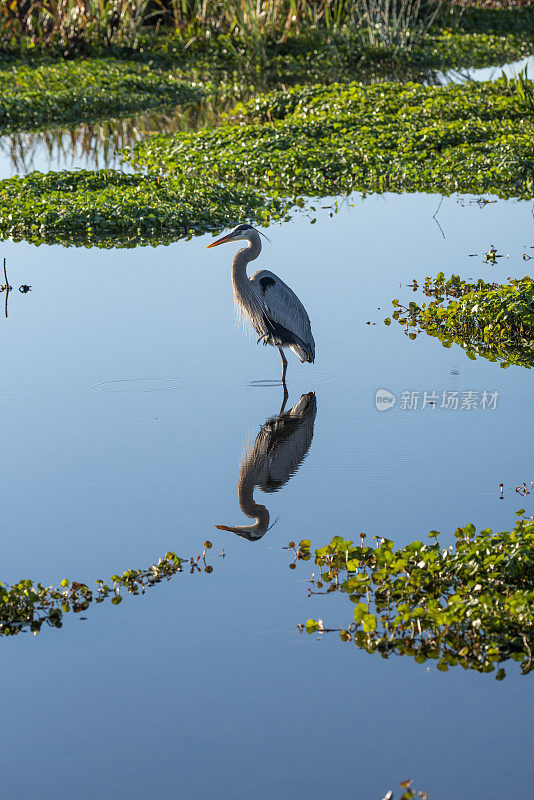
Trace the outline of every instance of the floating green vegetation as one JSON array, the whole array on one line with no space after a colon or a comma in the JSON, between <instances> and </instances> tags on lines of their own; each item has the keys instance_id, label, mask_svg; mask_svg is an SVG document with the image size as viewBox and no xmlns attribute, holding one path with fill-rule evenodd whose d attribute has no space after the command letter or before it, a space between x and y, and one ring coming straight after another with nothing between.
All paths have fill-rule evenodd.
<instances>
[{"instance_id":1,"label":"floating green vegetation","mask_svg":"<svg viewBox=\"0 0 534 800\"><path fill-rule=\"evenodd\" d=\"M354 191L405 191L491 193L504 197L531 198L534 193L534 114L525 106L514 87L502 82L441 87L381 84L366 87L359 84L301 87L264 95L236 109L245 124L228 124L194 133L148 137L127 156L135 166L186 177L204 175L257 188L269 196L297 197L344 194Z\"/></svg>"},{"instance_id":2,"label":"floating green vegetation","mask_svg":"<svg viewBox=\"0 0 534 800\"><path fill-rule=\"evenodd\" d=\"M454 342L464 349L468 357L473 360L479 355L505 368L514 365L530 368L534 365L534 283L529 276L519 279L512 279L506 284L486 283L480 279L475 283L464 282L456 274L446 281L443 273L438 273L435 279L427 277L422 288L426 295L434 298L431 302L419 304L413 301L406 306L401 305L398 299L393 300L394 311L391 317L402 325L410 339L414 339L423 330L430 335L439 339L444 347L450 348ZM386 325L391 323L391 318L385 318Z\"/></svg>"},{"instance_id":3,"label":"floating green vegetation","mask_svg":"<svg viewBox=\"0 0 534 800\"><path fill-rule=\"evenodd\" d=\"M0 132L4 133L23 128L27 129L54 124L122 115L140 110L156 109L176 105L188 105L203 98L206 92L199 86L185 82L180 71L170 68L161 68L157 64L107 57L67 61L44 60L29 64L19 61L0 64Z\"/></svg>"},{"instance_id":4,"label":"floating green vegetation","mask_svg":"<svg viewBox=\"0 0 534 800\"><path fill-rule=\"evenodd\" d=\"M87 55L69 60L49 57L54 47L29 48L26 59L5 57L0 63L0 132L43 128L47 126L121 116L142 111L188 105L205 97L224 107L228 99L249 97L253 92L297 83L344 81L357 79L367 82L388 79L437 81L435 70L500 64L516 60L532 52L532 37L528 32L534 28L534 13L523 26L511 33L489 33L474 29L433 29L411 50L371 46L353 26L335 26L330 29L307 25L301 30L278 35L265 30L260 37L241 36L235 25L231 33L203 36L191 31L178 30L170 34L142 33L138 38L136 49L89 46L81 51ZM31 56L32 51L47 53L46 57Z\"/></svg>"},{"instance_id":5,"label":"floating green vegetation","mask_svg":"<svg viewBox=\"0 0 534 800\"><path fill-rule=\"evenodd\" d=\"M494 533L488 528L477 533L473 524L455 530L456 545L443 550L438 541L439 532L430 531L428 545L418 540L396 551L391 540L376 537L376 547L366 546L364 533L359 546L336 535L330 544L315 551L315 563L320 567L320 576L311 580L310 593L345 593L353 605L353 622L339 632L343 642L353 642L357 647L386 658L394 654L411 656L420 664L432 659L439 670L444 671L455 665L485 673L493 671L509 658L519 662L525 675L533 669L532 653L534 643L534 522L520 518L511 532ZM299 627L310 633L327 630L321 620L311 619ZM298 559L310 560L310 542L306 539L294 550ZM506 675L501 666L495 675L499 681Z\"/></svg>"},{"instance_id":6,"label":"floating green vegetation","mask_svg":"<svg viewBox=\"0 0 534 800\"><path fill-rule=\"evenodd\" d=\"M282 204L278 201L266 201L256 190L227 185L207 179L186 180L182 177L170 179L155 175L131 174L113 170L43 173L33 172L24 177L17 177L0 181L0 237L36 243L110 247L116 246L131 247L141 244L163 244L224 227L238 219L248 218L260 223L281 215Z\"/></svg>"},{"instance_id":7,"label":"floating green vegetation","mask_svg":"<svg viewBox=\"0 0 534 800\"><path fill-rule=\"evenodd\" d=\"M514 84L504 82L433 88L416 84L363 86L359 84L305 87L268 94L235 109L236 115L248 121L198 131L150 137L126 152L125 158L149 174L127 174L111 170L34 174L0 182L0 236L36 242L132 246L138 243L162 243L225 226L239 217L265 224L284 215L291 203L304 204L302 197L344 194L354 191L457 191L529 198L534 195L534 115Z\"/></svg>"},{"instance_id":8,"label":"floating green vegetation","mask_svg":"<svg viewBox=\"0 0 534 800\"><path fill-rule=\"evenodd\" d=\"M213 567L205 562L206 551L212 547L211 542L205 541L202 555L183 560L173 552L168 552L155 563L141 570L129 569L121 575L112 575L109 581L96 580L94 590L82 582L63 580L59 587L45 586L41 583L25 579L11 585L0 584L0 636L16 635L27 629L37 635L45 623L52 627L61 628L64 613L72 612L76 613L85 612L92 603L101 603L110 598L112 605L118 605L122 600L121 589L132 595L143 594L150 588L164 580L169 580L176 574L189 567L191 572L213 572Z\"/></svg>"},{"instance_id":9,"label":"floating green vegetation","mask_svg":"<svg viewBox=\"0 0 534 800\"><path fill-rule=\"evenodd\" d=\"M180 34L170 37L147 37L142 43L144 52L179 64L198 79L231 82L242 88L244 80L258 89L296 83L346 81L358 78L367 83L388 77L403 82L407 75L418 73L420 78L433 80L432 71L450 68L491 66L517 60L533 52L530 31L534 30L534 12L523 27L512 33L501 31L497 33L473 30L468 32L461 28L434 28L410 51L381 46L371 46L352 26L342 26L327 32L315 26L283 37L241 38L237 34L215 36L208 39L193 35L187 42Z\"/></svg>"}]
</instances>

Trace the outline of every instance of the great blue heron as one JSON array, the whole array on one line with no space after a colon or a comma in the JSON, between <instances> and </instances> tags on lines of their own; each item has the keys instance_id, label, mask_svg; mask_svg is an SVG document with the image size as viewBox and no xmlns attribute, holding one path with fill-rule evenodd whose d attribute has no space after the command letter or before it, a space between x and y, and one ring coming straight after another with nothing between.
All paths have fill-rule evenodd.
<instances>
[{"instance_id":1,"label":"great blue heron","mask_svg":"<svg viewBox=\"0 0 534 800\"><path fill-rule=\"evenodd\" d=\"M312 441L316 414L316 400L314 392L302 395L298 403L284 414L284 409L287 396L284 392L284 401L279 415L267 420L261 428L252 447L243 458L239 469L238 486L238 497L240 508L245 515L256 520L254 524L233 526L215 525L218 529L233 532L250 541L256 541L262 538L269 528L270 515L266 506L255 502L253 494L256 486L266 493L276 492L280 488L293 476L306 456Z\"/></svg>"},{"instance_id":2,"label":"great blue heron","mask_svg":"<svg viewBox=\"0 0 534 800\"><path fill-rule=\"evenodd\" d=\"M225 243L243 240L248 241L248 246L239 250L233 259L232 270L232 280L234 296L237 303L246 313L259 336L258 342L278 347L282 358L283 366L282 383L285 384L287 361L283 351L283 347L288 347L299 357L300 361L313 363L315 358L315 345L309 318L305 308L294 292L275 274L267 270L260 270L249 279L246 272L247 264L258 257L261 251L261 241L259 232L249 224L239 224L230 233L207 246L209 248Z\"/></svg>"}]
</instances>

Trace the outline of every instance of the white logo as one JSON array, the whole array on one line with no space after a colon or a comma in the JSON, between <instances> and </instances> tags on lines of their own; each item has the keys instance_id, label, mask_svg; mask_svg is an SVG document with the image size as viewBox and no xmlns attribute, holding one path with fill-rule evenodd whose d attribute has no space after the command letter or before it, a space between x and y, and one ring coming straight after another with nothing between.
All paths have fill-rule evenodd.
<instances>
[{"instance_id":1,"label":"white logo","mask_svg":"<svg viewBox=\"0 0 534 800\"><path fill-rule=\"evenodd\" d=\"M378 411L386 411L394 407L396 400L396 396L389 391L385 389L377 389L375 396L375 401L376 407Z\"/></svg>"}]
</instances>

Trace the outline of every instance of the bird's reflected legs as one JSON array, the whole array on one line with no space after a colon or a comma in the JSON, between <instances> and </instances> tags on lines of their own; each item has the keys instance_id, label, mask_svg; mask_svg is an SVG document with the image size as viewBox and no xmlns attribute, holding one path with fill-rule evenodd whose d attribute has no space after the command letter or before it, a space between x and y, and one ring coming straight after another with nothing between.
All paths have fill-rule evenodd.
<instances>
[{"instance_id":1,"label":"bird's reflected legs","mask_svg":"<svg viewBox=\"0 0 534 800\"><path fill-rule=\"evenodd\" d=\"M282 347L278 347L282 358L283 368L282 378L283 392L283 400L281 408L279 413L280 415L284 413L285 406L289 395L288 392L285 378L287 369L287 360L283 351Z\"/></svg>"},{"instance_id":2,"label":"bird's reflected legs","mask_svg":"<svg viewBox=\"0 0 534 800\"><path fill-rule=\"evenodd\" d=\"M279 350L282 358L283 368L282 379L282 383L285 385L286 372L288 363L284 353L282 347L279 346Z\"/></svg>"},{"instance_id":3,"label":"bird's reflected legs","mask_svg":"<svg viewBox=\"0 0 534 800\"><path fill-rule=\"evenodd\" d=\"M280 409L279 416L280 416L284 413L286 404L289 396L288 390L285 381L283 381L283 401Z\"/></svg>"}]
</instances>

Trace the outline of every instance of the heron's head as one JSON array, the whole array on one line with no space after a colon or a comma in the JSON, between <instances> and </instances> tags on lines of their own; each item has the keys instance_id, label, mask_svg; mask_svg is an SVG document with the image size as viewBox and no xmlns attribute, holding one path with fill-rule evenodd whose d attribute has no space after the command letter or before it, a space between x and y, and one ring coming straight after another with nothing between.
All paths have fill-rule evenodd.
<instances>
[{"instance_id":1,"label":"heron's head","mask_svg":"<svg viewBox=\"0 0 534 800\"><path fill-rule=\"evenodd\" d=\"M252 238L254 237L258 238L258 231L251 225L245 223L238 225L226 235L208 245L207 248L211 248L221 244L244 240L251 242Z\"/></svg>"}]
</instances>

